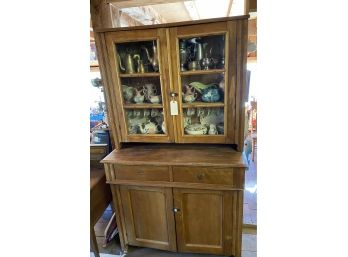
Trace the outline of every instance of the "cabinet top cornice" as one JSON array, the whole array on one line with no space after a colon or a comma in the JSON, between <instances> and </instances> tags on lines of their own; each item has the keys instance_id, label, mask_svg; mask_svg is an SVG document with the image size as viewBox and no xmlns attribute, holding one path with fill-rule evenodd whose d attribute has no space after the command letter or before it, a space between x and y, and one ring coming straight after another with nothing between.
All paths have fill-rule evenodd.
<instances>
[{"instance_id":1,"label":"cabinet top cornice","mask_svg":"<svg viewBox=\"0 0 348 257\"><path fill-rule=\"evenodd\" d=\"M151 25L138 26L126 27L108 28L104 28L96 29L95 32L106 32L123 31L140 30L145 29L166 28L184 26L192 25L209 23L216 22L222 22L226 21L239 20L247 19L251 16L247 15L243 15L241 16L223 17L219 18L207 19L198 20L190 21L186 21L171 23L167 23Z\"/></svg>"},{"instance_id":2,"label":"cabinet top cornice","mask_svg":"<svg viewBox=\"0 0 348 257\"><path fill-rule=\"evenodd\" d=\"M203 166L226 167L247 167L243 154L234 150L230 146L216 145L190 145L154 144L152 145L139 145L126 147L119 150L115 150L102 161L104 163L109 163L129 165L159 165L182 166Z\"/></svg>"}]
</instances>

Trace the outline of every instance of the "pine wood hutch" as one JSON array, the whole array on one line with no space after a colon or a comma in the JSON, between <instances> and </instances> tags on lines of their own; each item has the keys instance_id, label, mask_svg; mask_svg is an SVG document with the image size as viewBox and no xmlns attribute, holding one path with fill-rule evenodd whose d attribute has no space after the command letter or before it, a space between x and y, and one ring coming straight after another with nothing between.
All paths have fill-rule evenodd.
<instances>
[{"instance_id":1,"label":"pine wood hutch","mask_svg":"<svg viewBox=\"0 0 348 257\"><path fill-rule=\"evenodd\" d=\"M242 154L244 139L245 110L244 105L247 98L246 71L248 16L233 17L138 27L103 29L95 30L99 63L105 88L109 121L115 150L103 160L108 183L110 184L116 212L122 250L127 251L128 245L154 248L177 252L188 252L205 253L241 257L241 251L244 175L246 166ZM207 58L207 63L197 62L197 58Z\"/></svg>"}]
</instances>

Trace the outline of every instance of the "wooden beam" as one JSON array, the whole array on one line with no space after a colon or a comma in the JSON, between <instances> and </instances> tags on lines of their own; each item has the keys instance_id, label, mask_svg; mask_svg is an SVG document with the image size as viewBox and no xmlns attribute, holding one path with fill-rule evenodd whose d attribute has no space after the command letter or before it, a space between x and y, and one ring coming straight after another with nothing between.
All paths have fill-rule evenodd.
<instances>
[{"instance_id":1,"label":"wooden beam","mask_svg":"<svg viewBox=\"0 0 348 257\"><path fill-rule=\"evenodd\" d=\"M249 4L250 0L245 0L244 3L244 15L247 15L249 12Z\"/></svg>"},{"instance_id":2,"label":"wooden beam","mask_svg":"<svg viewBox=\"0 0 348 257\"><path fill-rule=\"evenodd\" d=\"M110 7L110 5L106 3L106 0L90 0L90 8L92 23L94 31L97 28L111 28L113 27L112 18Z\"/></svg>"},{"instance_id":3,"label":"wooden beam","mask_svg":"<svg viewBox=\"0 0 348 257\"><path fill-rule=\"evenodd\" d=\"M256 12L257 10L257 0L249 0L249 12Z\"/></svg>"},{"instance_id":4,"label":"wooden beam","mask_svg":"<svg viewBox=\"0 0 348 257\"><path fill-rule=\"evenodd\" d=\"M120 12L119 8L118 8L111 4L109 4L110 6L112 21L113 28L114 27L118 27L122 26L120 24Z\"/></svg>"},{"instance_id":5,"label":"wooden beam","mask_svg":"<svg viewBox=\"0 0 348 257\"><path fill-rule=\"evenodd\" d=\"M256 12L257 10L257 0L245 0L245 13L243 14L247 14L246 15L250 13L248 12Z\"/></svg>"},{"instance_id":6,"label":"wooden beam","mask_svg":"<svg viewBox=\"0 0 348 257\"><path fill-rule=\"evenodd\" d=\"M141 22L137 20L133 17L126 13L121 11L120 14L120 22L121 24L121 20L125 22L124 23L128 24L128 26L139 26L146 25Z\"/></svg>"},{"instance_id":7,"label":"wooden beam","mask_svg":"<svg viewBox=\"0 0 348 257\"><path fill-rule=\"evenodd\" d=\"M152 5L161 4L174 3L179 2L183 2L186 0L107 0L108 3L112 3L119 8L125 8L136 7Z\"/></svg>"},{"instance_id":8,"label":"wooden beam","mask_svg":"<svg viewBox=\"0 0 348 257\"><path fill-rule=\"evenodd\" d=\"M150 6L147 6L143 7L124 8L120 11L127 14L134 19L141 23L145 25L149 25L156 24L166 23L166 20L160 15L158 13L155 9Z\"/></svg>"},{"instance_id":9,"label":"wooden beam","mask_svg":"<svg viewBox=\"0 0 348 257\"><path fill-rule=\"evenodd\" d=\"M199 20L200 18L199 13L195 4L195 2L191 1L187 1L183 3L185 4L184 5L192 21L193 20Z\"/></svg>"},{"instance_id":10,"label":"wooden beam","mask_svg":"<svg viewBox=\"0 0 348 257\"><path fill-rule=\"evenodd\" d=\"M229 3L227 12L226 16L229 16L230 14L233 2L233 0L229 0Z\"/></svg>"}]
</instances>

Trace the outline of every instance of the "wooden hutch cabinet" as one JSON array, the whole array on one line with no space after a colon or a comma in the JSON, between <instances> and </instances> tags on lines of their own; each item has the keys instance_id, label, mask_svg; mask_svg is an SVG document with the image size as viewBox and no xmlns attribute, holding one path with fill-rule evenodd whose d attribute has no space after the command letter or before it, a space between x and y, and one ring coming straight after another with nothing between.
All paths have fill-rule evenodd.
<instances>
[{"instance_id":1,"label":"wooden hutch cabinet","mask_svg":"<svg viewBox=\"0 0 348 257\"><path fill-rule=\"evenodd\" d=\"M244 175L246 166L242 153L244 141L244 105L247 98L246 71L246 57L248 16L233 17L137 27L102 29L96 30L96 42L107 101L109 121L115 148L103 161L108 181L111 187L116 212L122 250L127 251L128 245L147 247L177 252L188 252L205 253L241 257L241 251Z\"/></svg>"}]
</instances>

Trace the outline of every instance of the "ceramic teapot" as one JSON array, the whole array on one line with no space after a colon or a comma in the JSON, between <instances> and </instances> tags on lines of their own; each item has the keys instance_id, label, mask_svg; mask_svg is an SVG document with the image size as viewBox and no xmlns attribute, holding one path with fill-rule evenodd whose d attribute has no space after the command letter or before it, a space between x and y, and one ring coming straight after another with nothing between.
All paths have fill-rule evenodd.
<instances>
[{"instance_id":1,"label":"ceramic teapot","mask_svg":"<svg viewBox=\"0 0 348 257\"><path fill-rule=\"evenodd\" d=\"M133 124L129 124L128 127L128 133L131 134L137 134L138 132L138 125Z\"/></svg>"},{"instance_id":2,"label":"ceramic teapot","mask_svg":"<svg viewBox=\"0 0 348 257\"><path fill-rule=\"evenodd\" d=\"M197 93L193 87L189 85L185 85L186 91L187 92L183 93L183 101L186 103L191 103L195 101L197 97Z\"/></svg>"},{"instance_id":3,"label":"ceramic teapot","mask_svg":"<svg viewBox=\"0 0 348 257\"><path fill-rule=\"evenodd\" d=\"M157 104L161 103L161 96L159 95L152 95L148 96L151 103L153 104Z\"/></svg>"},{"instance_id":4,"label":"ceramic teapot","mask_svg":"<svg viewBox=\"0 0 348 257\"><path fill-rule=\"evenodd\" d=\"M196 123L194 124L189 125L184 129L186 134L193 135L202 135L207 134L208 130L207 127L201 124Z\"/></svg>"},{"instance_id":5,"label":"ceramic teapot","mask_svg":"<svg viewBox=\"0 0 348 257\"><path fill-rule=\"evenodd\" d=\"M145 124L141 124L139 127L141 133L144 134L157 134L159 131L158 125L153 122L149 122Z\"/></svg>"},{"instance_id":6,"label":"ceramic teapot","mask_svg":"<svg viewBox=\"0 0 348 257\"><path fill-rule=\"evenodd\" d=\"M202 101L207 102L218 102L221 98L218 85L213 85L207 88L202 90Z\"/></svg>"},{"instance_id":7,"label":"ceramic teapot","mask_svg":"<svg viewBox=\"0 0 348 257\"><path fill-rule=\"evenodd\" d=\"M143 103L144 101L145 96L144 95L143 89L135 89L136 93L134 97L134 102L138 104Z\"/></svg>"},{"instance_id":8,"label":"ceramic teapot","mask_svg":"<svg viewBox=\"0 0 348 257\"><path fill-rule=\"evenodd\" d=\"M134 95L134 91L133 87L131 87L126 85L122 85L122 89L124 100L127 102L125 103L130 103Z\"/></svg>"},{"instance_id":9,"label":"ceramic teapot","mask_svg":"<svg viewBox=\"0 0 348 257\"><path fill-rule=\"evenodd\" d=\"M143 90L145 97L146 100L149 101L150 101L150 97L148 96L152 96L156 95L157 91L157 90L154 84L150 83L143 85Z\"/></svg>"}]
</instances>

